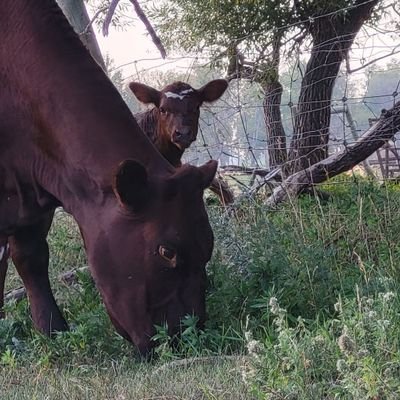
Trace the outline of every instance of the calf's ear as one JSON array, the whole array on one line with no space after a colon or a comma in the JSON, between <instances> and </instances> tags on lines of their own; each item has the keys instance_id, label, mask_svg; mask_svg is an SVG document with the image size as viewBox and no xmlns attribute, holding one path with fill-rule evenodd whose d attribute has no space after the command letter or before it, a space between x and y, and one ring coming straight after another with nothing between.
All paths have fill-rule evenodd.
<instances>
[{"instance_id":1,"label":"calf's ear","mask_svg":"<svg viewBox=\"0 0 400 400\"><path fill-rule=\"evenodd\" d=\"M202 175L203 190L209 187L211 183L215 176L217 170L218 162L214 160L210 160L205 164L199 167L198 167Z\"/></svg>"},{"instance_id":2,"label":"calf's ear","mask_svg":"<svg viewBox=\"0 0 400 400\"><path fill-rule=\"evenodd\" d=\"M208 83L199 89L198 92L199 92L203 102L213 102L220 98L227 88L228 86L228 81L224 79L216 79L218 80L213 80Z\"/></svg>"},{"instance_id":3,"label":"calf's ear","mask_svg":"<svg viewBox=\"0 0 400 400\"><path fill-rule=\"evenodd\" d=\"M129 87L139 101L145 104L153 104L157 107L159 107L160 102L162 94L161 92L151 87L141 83L135 82L130 82Z\"/></svg>"},{"instance_id":4,"label":"calf's ear","mask_svg":"<svg viewBox=\"0 0 400 400\"><path fill-rule=\"evenodd\" d=\"M127 159L120 163L113 179L113 185L112 185L114 193L121 205L135 212L139 212L144 208L149 196L149 188L147 172L143 165L136 161Z\"/></svg>"}]
</instances>

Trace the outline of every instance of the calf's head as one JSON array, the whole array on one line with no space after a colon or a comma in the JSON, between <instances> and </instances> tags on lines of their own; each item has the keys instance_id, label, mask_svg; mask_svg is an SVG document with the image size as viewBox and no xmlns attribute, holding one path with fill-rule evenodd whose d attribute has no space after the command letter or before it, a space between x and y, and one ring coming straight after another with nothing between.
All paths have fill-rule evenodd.
<instances>
[{"instance_id":1,"label":"calf's head","mask_svg":"<svg viewBox=\"0 0 400 400\"><path fill-rule=\"evenodd\" d=\"M114 177L113 191L106 206L96 220L91 218L91 229L83 229L88 254L94 277L98 286L111 319L118 332L136 345L141 353L146 353L152 346L151 337L154 333L154 325L167 324L170 334L176 333L179 329L180 319L188 314L196 314L202 323L205 318L205 286L206 282L205 265L210 259L213 247L213 236L203 201L203 191L210 183L215 175L217 163L212 161L200 167L185 165L168 177L149 175L144 167L136 161L126 160L119 167Z\"/></svg>"},{"instance_id":2,"label":"calf's head","mask_svg":"<svg viewBox=\"0 0 400 400\"><path fill-rule=\"evenodd\" d=\"M192 142L196 140L198 130L199 110L203 102L212 102L220 98L226 89L228 85L227 81L223 79L218 79L209 82L201 88L196 90L186 83L182 82L175 82L160 91L141 83L133 82L128 85L139 101L146 104L154 104L158 112L158 133L163 136L170 142L182 151L189 147Z\"/></svg>"}]
</instances>

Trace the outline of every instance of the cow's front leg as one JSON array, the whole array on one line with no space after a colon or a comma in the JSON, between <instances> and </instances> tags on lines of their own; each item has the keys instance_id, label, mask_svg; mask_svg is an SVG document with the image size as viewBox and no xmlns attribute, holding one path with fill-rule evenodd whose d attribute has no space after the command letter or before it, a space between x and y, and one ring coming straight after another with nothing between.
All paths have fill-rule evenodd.
<instances>
[{"instance_id":1,"label":"cow's front leg","mask_svg":"<svg viewBox=\"0 0 400 400\"><path fill-rule=\"evenodd\" d=\"M57 331L67 330L68 326L59 309L55 301L50 285L48 274L48 270L49 252L46 237L51 224L52 214L38 224L20 229L9 239L11 256L18 272L22 279L29 299L32 317L34 324L38 330L47 335Z\"/></svg>"}]
</instances>

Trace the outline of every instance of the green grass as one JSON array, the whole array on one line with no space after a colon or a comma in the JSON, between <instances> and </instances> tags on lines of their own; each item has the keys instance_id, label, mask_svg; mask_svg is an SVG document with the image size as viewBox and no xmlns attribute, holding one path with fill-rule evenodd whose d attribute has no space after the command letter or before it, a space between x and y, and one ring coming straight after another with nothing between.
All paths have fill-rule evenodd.
<instances>
[{"instance_id":1,"label":"green grass","mask_svg":"<svg viewBox=\"0 0 400 400\"><path fill-rule=\"evenodd\" d=\"M330 193L330 199L324 201L307 196L273 210L265 210L262 196L254 201L244 201L232 216L215 206L209 209L216 240L214 256L207 268L209 280L207 302L209 320L203 332L196 329L193 317L184 318L182 339L174 347L162 327L157 332L157 359L150 363L138 362L132 347L115 333L89 276L81 273L79 285L67 288L56 278L61 272L86 263L78 231L66 214L58 213L50 235L52 282L57 299L73 329L50 340L33 331L26 301L8 305L8 318L0 323L0 399L82 399L350 399L400 399L400 245L400 187L390 184L382 186L365 180L343 178L326 184L322 189ZM21 284L11 269L7 283L8 290ZM194 363L184 367L172 363L180 359L196 359Z\"/></svg>"}]
</instances>

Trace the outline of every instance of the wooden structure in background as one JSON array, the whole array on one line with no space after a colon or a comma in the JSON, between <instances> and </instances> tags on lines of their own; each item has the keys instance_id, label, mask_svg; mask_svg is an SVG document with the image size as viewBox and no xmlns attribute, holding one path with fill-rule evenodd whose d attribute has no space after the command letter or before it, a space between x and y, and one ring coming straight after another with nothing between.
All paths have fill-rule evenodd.
<instances>
[{"instance_id":1,"label":"wooden structure in background","mask_svg":"<svg viewBox=\"0 0 400 400\"><path fill-rule=\"evenodd\" d=\"M400 139L395 137L389 141L372 155L369 160L370 165L374 165L379 166L383 180L384 179L396 178L400 176L400 157L399 153L400 147ZM379 119L373 118L368 120L370 127Z\"/></svg>"}]
</instances>

